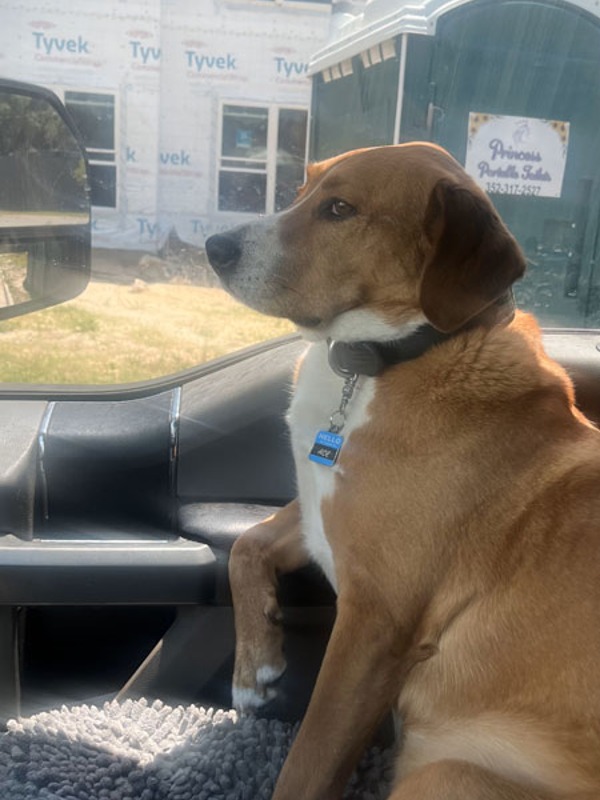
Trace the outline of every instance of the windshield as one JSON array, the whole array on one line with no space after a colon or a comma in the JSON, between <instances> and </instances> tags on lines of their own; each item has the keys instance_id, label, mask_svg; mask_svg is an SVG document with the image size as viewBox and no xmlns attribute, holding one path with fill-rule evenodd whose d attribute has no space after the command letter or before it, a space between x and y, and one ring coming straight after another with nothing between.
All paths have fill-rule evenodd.
<instances>
[{"instance_id":1,"label":"windshield","mask_svg":"<svg viewBox=\"0 0 600 800\"><path fill-rule=\"evenodd\" d=\"M203 251L206 238L260 214L279 212L291 203L304 179L306 163L357 147L420 140L436 142L451 152L489 195L527 255L528 272L515 288L519 307L535 312L543 326L574 329L600 326L600 298L597 263L600 210L600 7L590 1L486 0L400 2L303 0L91 0L76 7L64 0L43 8L32 0L6 0L1 31L3 77L38 83L57 92L75 121L88 153L92 208L92 280L82 295L66 304L0 323L0 378L5 382L97 385L140 381L176 373L245 346L294 331L287 320L264 317L239 305L221 289ZM0 253L0 272L6 285L24 254Z\"/></svg>"}]
</instances>

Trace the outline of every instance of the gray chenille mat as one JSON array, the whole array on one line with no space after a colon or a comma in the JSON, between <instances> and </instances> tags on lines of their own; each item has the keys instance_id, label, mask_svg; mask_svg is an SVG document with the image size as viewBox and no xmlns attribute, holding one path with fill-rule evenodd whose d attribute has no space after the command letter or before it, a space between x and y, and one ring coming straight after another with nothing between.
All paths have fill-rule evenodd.
<instances>
[{"instance_id":1,"label":"gray chenille mat","mask_svg":"<svg viewBox=\"0 0 600 800\"><path fill-rule=\"evenodd\" d=\"M0 734L0 800L258 800L270 798L278 774L297 729L293 724L237 715L234 711L210 710L195 706L175 707L142 699L106 702L103 706L81 705L53 710L22 719L9 721L7 732ZM393 765L393 753L372 748L364 757L349 786L344 798L355 800L381 800L389 794Z\"/></svg>"}]
</instances>

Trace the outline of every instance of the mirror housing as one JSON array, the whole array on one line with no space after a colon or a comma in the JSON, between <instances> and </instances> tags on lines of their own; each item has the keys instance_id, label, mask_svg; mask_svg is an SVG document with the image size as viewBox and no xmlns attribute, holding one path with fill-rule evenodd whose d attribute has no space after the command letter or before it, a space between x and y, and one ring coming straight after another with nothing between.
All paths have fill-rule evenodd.
<instances>
[{"instance_id":1,"label":"mirror housing","mask_svg":"<svg viewBox=\"0 0 600 800\"><path fill-rule=\"evenodd\" d=\"M0 80L0 320L21 315L71 299L81 293L88 284L91 266L91 215L87 157L77 129L64 106L54 93L44 88L9 80Z\"/></svg>"}]
</instances>

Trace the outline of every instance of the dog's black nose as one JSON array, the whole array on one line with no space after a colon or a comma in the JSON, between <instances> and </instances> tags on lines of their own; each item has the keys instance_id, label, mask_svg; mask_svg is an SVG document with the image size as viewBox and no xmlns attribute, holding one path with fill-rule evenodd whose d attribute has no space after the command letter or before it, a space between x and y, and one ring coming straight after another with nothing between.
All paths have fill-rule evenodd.
<instances>
[{"instance_id":1,"label":"dog's black nose","mask_svg":"<svg viewBox=\"0 0 600 800\"><path fill-rule=\"evenodd\" d=\"M241 255L241 248L238 240L231 235L227 234L216 234L209 237L205 243L205 247L208 259L211 265L218 273L225 272L234 267Z\"/></svg>"}]
</instances>

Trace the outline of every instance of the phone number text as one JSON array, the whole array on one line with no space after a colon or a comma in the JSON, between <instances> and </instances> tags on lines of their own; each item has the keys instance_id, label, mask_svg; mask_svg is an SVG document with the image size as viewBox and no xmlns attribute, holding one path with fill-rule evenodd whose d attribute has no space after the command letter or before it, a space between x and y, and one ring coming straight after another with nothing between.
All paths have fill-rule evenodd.
<instances>
[{"instance_id":1,"label":"phone number text","mask_svg":"<svg viewBox=\"0 0 600 800\"><path fill-rule=\"evenodd\" d=\"M491 194L504 194L530 196L535 196L540 194L540 186L523 185L505 182L486 182L485 187L487 192Z\"/></svg>"}]
</instances>

